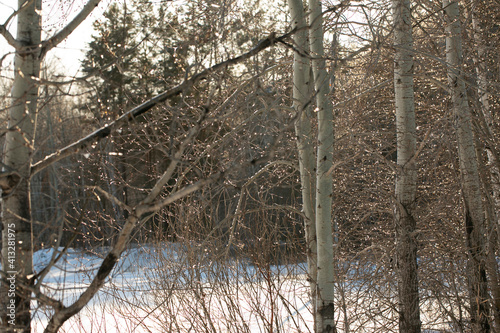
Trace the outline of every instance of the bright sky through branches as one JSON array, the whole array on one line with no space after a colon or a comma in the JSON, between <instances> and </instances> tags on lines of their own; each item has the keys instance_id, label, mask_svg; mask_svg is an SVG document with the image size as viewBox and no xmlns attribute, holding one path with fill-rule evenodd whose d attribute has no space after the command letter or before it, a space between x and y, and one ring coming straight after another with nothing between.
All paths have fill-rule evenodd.
<instances>
[{"instance_id":1,"label":"bright sky through branches","mask_svg":"<svg viewBox=\"0 0 500 333\"><path fill-rule=\"evenodd\" d=\"M100 19L113 0L102 0L101 4L90 15L69 37L48 53L45 59L52 71L70 77L76 76L80 69L80 61L84 58L88 43L90 42L93 31L93 24L96 20ZM53 35L64 27L86 4L87 0L78 0L74 1L64 0L42 0L43 34L43 39ZM331 30L335 28L339 29L339 37L344 43L353 44L356 40L352 34L360 34L369 39L373 36L363 34L359 29L366 28L366 21L369 17L363 17L362 9L356 7L344 13L340 20L334 19L325 25L325 32L326 44L330 44L329 40L332 39ZM0 24L4 24L7 19L16 9L16 1L8 0L0 0ZM10 72L13 59L13 52L3 60L0 76L13 76ZM8 45L4 38L0 35L0 58L14 50ZM15 38L16 34L16 20L12 19L7 28ZM333 13L330 19L334 18L337 14ZM364 12L365 16L373 13ZM124 0L115 0L115 2L123 2ZM362 45L364 40L358 40ZM339 26L338 21L344 22ZM286 21L286 14L282 19Z\"/></svg>"},{"instance_id":2,"label":"bright sky through branches","mask_svg":"<svg viewBox=\"0 0 500 333\"><path fill-rule=\"evenodd\" d=\"M93 29L92 25L97 19L101 18L103 13L112 1L110 0L103 0L98 8L96 8L82 24L65 40L54 49L49 52L46 60L57 65L56 71L61 72L68 76L73 76L79 71L80 65L80 60L84 57L86 45L90 40ZM48 0L43 0L42 8L43 26L43 39L53 35L60 30L82 9L86 2L82 0L72 1ZM0 23L4 24L7 19L17 8L12 6L18 2L4 0L0 0ZM0 58L9 52L13 52L13 48L7 44L4 38L0 35ZM14 18L9 24L7 28L14 37L16 36L16 26L17 22ZM8 68L12 63L13 57L7 57L2 65L2 69ZM8 75L4 71L1 75Z\"/></svg>"}]
</instances>

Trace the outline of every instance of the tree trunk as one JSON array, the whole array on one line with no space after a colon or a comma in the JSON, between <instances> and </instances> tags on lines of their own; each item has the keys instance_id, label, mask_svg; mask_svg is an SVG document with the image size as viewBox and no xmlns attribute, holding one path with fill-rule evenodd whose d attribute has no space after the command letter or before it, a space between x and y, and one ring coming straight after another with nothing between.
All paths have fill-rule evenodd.
<instances>
[{"instance_id":1,"label":"tree trunk","mask_svg":"<svg viewBox=\"0 0 500 333\"><path fill-rule=\"evenodd\" d=\"M17 34L17 41L23 45L22 49L18 49L15 56L14 67L15 78L11 94L13 103L9 110L9 125L10 131L6 132L3 160L3 164L6 171L16 171L21 177L21 181L9 195L3 192L2 209L2 222L3 226L2 239L2 266L3 272L0 297L2 302L1 315L3 332L30 332L30 300L31 292L26 287L30 284L29 278L32 273L32 243L29 188L30 168L36 120L38 91L38 86L30 77L39 77L40 69L39 45L41 41L41 0L35 0L18 13ZM26 1L19 0L18 5L20 9Z\"/></svg>"},{"instance_id":2,"label":"tree trunk","mask_svg":"<svg viewBox=\"0 0 500 333\"><path fill-rule=\"evenodd\" d=\"M311 54L313 58L312 64L316 94L316 99L318 123L318 140L316 170L316 223L317 245L317 275L316 332L336 332L334 316L334 265L332 219L332 177L328 173L332 165L334 137L333 126L333 111L331 102L328 100L329 82L324 58L322 16L321 3L317 0L309 0L309 7L310 11L309 18L310 27L309 34Z\"/></svg>"},{"instance_id":3,"label":"tree trunk","mask_svg":"<svg viewBox=\"0 0 500 333\"><path fill-rule=\"evenodd\" d=\"M315 167L313 146L311 140L312 136L311 127L311 112L309 107L311 95L310 61L307 56L309 48L307 36L306 24L303 4L302 0L288 0L291 15L292 27L300 29L294 36L295 45L299 52L294 52L293 79L293 96L294 104L293 106L297 113L298 117L295 124L299 161L304 219L304 227L306 240L307 252L308 272L310 280L311 298L313 305L313 309L315 309L317 268L317 250L315 216L315 176L314 167Z\"/></svg>"},{"instance_id":4,"label":"tree trunk","mask_svg":"<svg viewBox=\"0 0 500 333\"><path fill-rule=\"evenodd\" d=\"M16 173L20 177L20 181L14 187L7 190L3 187L2 200L2 279L0 287L0 300L1 304L0 317L1 321L0 326L2 332L30 332L30 303L31 291L27 287L34 282L30 280L32 273L32 235L30 195L31 164L34 142L37 112L38 84L33 78L39 77L41 62L46 52L58 45L63 40L83 21L98 4L100 0L90 0L75 18L54 36L46 41L41 42L41 31L42 25L41 14L42 0L18 0L17 23L17 38L13 37L7 29L2 29L1 33L9 44L15 48L14 73L14 83L11 91L12 103L9 109L9 128L5 136L4 153L2 157L3 171Z\"/></svg>"},{"instance_id":5,"label":"tree trunk","mask_svg":"<svg viewBox=\"0 0 500 333\"><path fill-rule=\"evenodd\" d=\"M415 207L417 173L415 160L416 144L416 131L413 80L413 56L411 50L413 46L410 6L410 0L393 0L392 5L394 24L394 44L395 48L394 71L395 104L396 114L397 148L397 157L398 173L396 177L395 199L396 197L395 210L396 251L397 258L396 263L398 279L399 313L399 331L406 333L419 333L421 329L418 288L417 261L416 222L413 212Z\"/></svg>"},{"instance_id":6,"label":"tree trunk","mask_svg":"<svg viewBox=\"0 0 500 333\"><path fill-rule=\"evenodd\" d=\"M485 134L487 162L489 167L489 176L484 176L485 191L487 195L486 205L487 219L487 241L488 247L487 256L488 280L493 299L492 304L496 330L500 330L500 288L498 272L498 267L495 256L496 251L498 248L498 236L499 226L498 211L500 208L500 179L499 164L494 151L491 146L494 141L494 137L492 133L493 120L489 103L488 81L487 76L488 70L486 62L487 53L486 46L482 30L478 19L479 15L477 11L482 1L475 1L472 11L472 16L473 34L476 51L476 55L474 60L477 77L477 89L481 120L484 136ZM482 166L482 170L486 169Z\"/></svg>"},{"instance_id":7,"label":"tree trunk","mask_svg":"<svg viewBox=\"0 0 500 333\"><path fill-rule=\"evenodd\" d=\"M456 134L458 145L459 162L460 166L465 215L466 246L468 253L467 273L469 293L472 331L477 332L490 332L487 279L486 274L486 268L484 216L477 159L471 121L471 117L465 84L462 75L462 56L461 33L458 2L454 1L444 0L443 5L446 23L446 58L448 66L448 81L454 109Z\"/></svg>"}]
</instances>

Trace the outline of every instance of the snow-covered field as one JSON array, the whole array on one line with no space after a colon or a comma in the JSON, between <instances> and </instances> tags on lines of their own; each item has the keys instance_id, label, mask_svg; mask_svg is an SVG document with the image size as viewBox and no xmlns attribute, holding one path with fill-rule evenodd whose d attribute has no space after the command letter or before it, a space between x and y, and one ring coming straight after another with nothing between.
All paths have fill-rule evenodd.
<instances>
[{"instance_id":1,"label":"snow-covered field","mask_svg":"<svg viewBox=\"0 0 500 333\"><path fill-rule=\"evenodd\" d=\"M227 260L222 262L213 260L203 251L194 251L188 246L176 244L164 244L160 246L147 246L132 248L126 251L104 287L80 313L65 323L61 332L250 332L312 332L312 318L305 264L258 266L247 261ZM337 287L338 299L337 304L339 332L397 332L397 302L394 296L394 286L389 273L373 268L368 270L374 281L364 281L348 274L349 280L340 281ZM107 250L102 248L102 253L87 253L79 250L69 249L59 262L47 274L43 282L45 292L69 305L87 287ZM433 300L423 300L422 305L422 318L426 332L454 332L449 322L437 319L439 308ZM34 302L34 332L42 332L49 318L50 311ZM50 260L55 250L40 250L34 256L35 270L40 271ZM356 271L356 267L351 263L350 271Z\"/></svg>"},{"instance_id":2,"label":"snow-covered field","mask_svg":"<svg viewBox=\"0 0 500 333\"><path fill-rule=\"evenodd\" d=\"M197 256L198 261L183 247L176 244L170 244L159 251L154 247L133 248L126 251L104 287L81 312L63 326L63 332L210 332L256 332L269 331L269 327L278 327L287 332L309 331L313 324L307 296L308 288L305 280L304 265L256 267L245 262L231 261L224 266ZM53 297L64 300L64 304L70 304L88 286L102 259L98 254L91 254L69 248L66 255L49 271L44 280L44 291ZM34 303L34 332L42 332L50 313L38 308ZM35 270L39 271L49 262L55 250L40 250L34 256Z\"/></svg>"}]
</instances>

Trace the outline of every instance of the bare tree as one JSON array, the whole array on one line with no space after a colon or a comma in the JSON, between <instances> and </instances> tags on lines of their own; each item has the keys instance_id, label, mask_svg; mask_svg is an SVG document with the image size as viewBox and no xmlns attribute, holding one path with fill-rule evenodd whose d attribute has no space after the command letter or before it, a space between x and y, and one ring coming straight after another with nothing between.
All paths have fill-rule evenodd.
<instances>
[{"instance_id":1,"label":"bare tree","mask_svg":"<svg viewBox=\"0 0 500 333\"><path fill-rule=\"evenodd\" d=\"M323 44L323 17L321 3L316 0L310 0L309 4L309 34L310 50L313 57L311 63L316 94L316 103L318 122L318 133L316 159L316 197L315 208L317 252L317 263L316 322L316 332L335 332L334 289L334 262L332 216L332 197L333 193L332 178L329 172L333 163L333 147L334 143L333 120L333 111L332 104L328 97L329 93L329 77L326 70L325 54Z\"/></svg>"},{"instance_id":2,"label":"bare tree","mask_svg":"<svg viewBox=\"0 0 500 333\"><path fill-rule=\"evenodd\" d=\"M417 184L416 155L416 128L413 83L412 24L410 8L410 1L400 1L396 0L392 2L393 9L395 58L394 63L394 79L396 118L397 146L397 163L398 167L396 178L395 200L396 264L398 279L399 311L399 332L420 333L420 318L417 269L417 260L416 221L414 211Z\"/></svg>"},{"instance_id":3,"label":"bare tree","mask_svg":"<svg viewBox=\"0 0 500 333\"><path fill-rule=\"evenodd\" d=\"M485 232L485 220L478 166L471 116L464 79L462 72L463 61L460 18L458 2L445 0L443 4L446 22L446 60L448 64L448 82L452 99L455 118L456 133L458 145L459 159L463 193L466 245L468 253L467 274L468 279L471 322L473 332L488 332L492 329L489 322L488 295L488 287L486 273Z\"/></svg>"},{"instance_id":4,"label":"bare tree","mask_svg":"<svg viewBox=\"0 0 500 333\"><path fill-rule=\"evenodd\" d=\"M293 80L293 92L294 108L298 115L295 128L297 143L300 171L302 199L302 203L304 215L304 226L307 250L308 270L310 278L311 298L313 302L313 308L315 310L317 266L317 249L315 215L315 205L316 201L314 169L315 162L312 141L311 113L309 105L311 101L311 86L309 48L304 11L304 5L301 0L289 0L288 4L290 9L292 24L292 28L299 30L294 37L295 46L297 49L294 53Z\"/></svg>"},{"instance_id":5,"label":"bare tree","mask_svg":"<svg viewBox=\"0 0 500 333\"><path fill-rule=\"evenodd\" d=\"M15 173L20 179L14 188L8 186L3 188L2 218L2 274L1 295L2 301L1 324L5 331L15 331L30 332L30 290L26 287L32 284L32 232L30 206L29 184L37 113L37 106L39 90L37 81L40 71L40 64L46 53L66 38L91 12L99 4L100 0L90 0L73 20L55 35L46 40L41 40L42 19L41 14L42 0L18 0L18 8L0 28L0 32L13 49L15 54L14 67L14 81L11 94L12 104L9 110L9 122L5 142L3 161L3 171L7 173ZM14 38L7 29L10 21L17 16L17 36Z\"/></svg>"}]
</instances>

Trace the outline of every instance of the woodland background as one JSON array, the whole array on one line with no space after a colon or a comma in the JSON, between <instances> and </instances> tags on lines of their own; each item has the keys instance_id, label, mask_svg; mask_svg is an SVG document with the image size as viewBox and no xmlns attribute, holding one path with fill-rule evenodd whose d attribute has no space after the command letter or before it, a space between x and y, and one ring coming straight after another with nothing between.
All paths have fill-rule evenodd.
<instances>
[{"instance_id":1,"label":"woodland background","mask_svg":"<svg viewBox=\"0 0 500 333\"><path fill-rule=\"evenodd\" d=\"M143 114L135 116L72 155L59 159L23 179L29 179L32 252L54 249L50 267L57 267L58 253L77 251L104 259L120 241L119 234L139 206L157 189L156 206L141 212L125 247L161 250L175 245L184 256L155 256L155 293L164 312L172 315L161 320L166 331L222 332L211 296L220 295L227 331L253 331L238 314L239 306L233 298L233 277L246 275L237 262L253 268L259 278L245 280L250 290L268 295L265 302L255 301L252 310L262 321L259 331L282 332L284 307L290 316L298 310L284 300L283 283L311 274L304 264L311 259L304 227L303 189L296 123L306 114L311 134L319 131L317 89L311 87L305 103L298 107L293 93L295 57L324 60L326 94L332 109L332 163L325 175L331 179L331 236L336 330L343 332L487 332L500 330L500 287L498 274L500 194L499 154L500 4L493 0L459 1L463 60L458 69L447 57L447 22L442 2L420 0L411 2L411 13L415 134L416 195L411 204L415 226L410 233L417 249L419 328L409 328L400 323L404 307L401 300L398 248L397 197L394 190L399 171L394 82L395 55L399 49L394 46L394 3L383 1L323 2L323 56L302 48L294 37L316 22L297 30L292 21L288 2L188 0L183 2L132 0L106 3L105 12L96 22L78 77L66 77L56 61L43 61L39 77L31 82L38 88L36 134L24 143L30 150L31 168L51 154L112 123L126 112L214 66L270 41L272 45L239 62L209 71L202 78ZM457 142L458 116L454 111L453 88L464 82L470 112L484 220L479 228L480 248L470 244L467 201ZM33 319L38 311L50 317L63 308L61 290L44 284L41 267L35 278L19 287L30 295ZM11 51L1 52L0 113L1 140L17 129L8 113L15 100L10 93L16 73ZM175 311L190 304L172 301L182 293L193 293L193 321L190 327L175 326ZM68 4L48 1L54 12L70 13ZM471 284L484 282L485 292L471 297ZM469 265L477 260L482 276L476 281ZM314 330L298 321L288 331ZM459 71L457 82L449 84L450 69ZM47 36L61 28L41 24ZM3 188L4 199L22 187ZM129 301L130 314L144 306ZM107 292L117 299L122 297L118 288ZM310 136L313 148L320 144L316 134ZM3 161L4 174L15 172ZM86 274L92 276L101 271L93 267ZM176 264L178 275L167 269ZM304 3L304 14L311 8Z\"/></svg>"}]
</instances>

